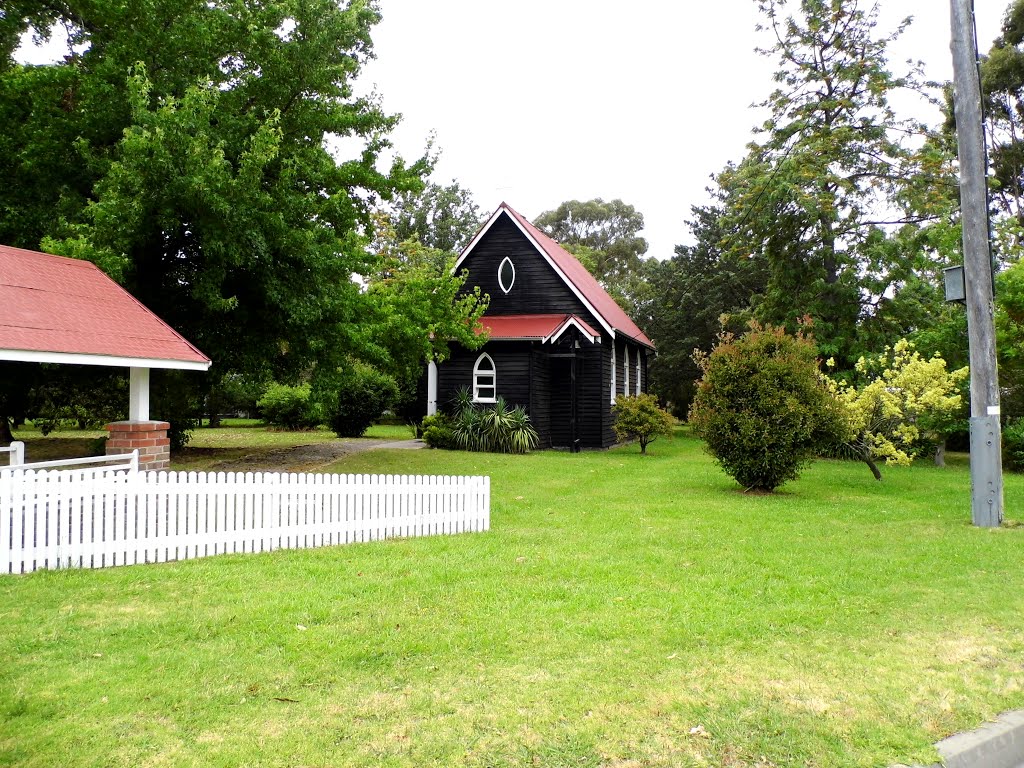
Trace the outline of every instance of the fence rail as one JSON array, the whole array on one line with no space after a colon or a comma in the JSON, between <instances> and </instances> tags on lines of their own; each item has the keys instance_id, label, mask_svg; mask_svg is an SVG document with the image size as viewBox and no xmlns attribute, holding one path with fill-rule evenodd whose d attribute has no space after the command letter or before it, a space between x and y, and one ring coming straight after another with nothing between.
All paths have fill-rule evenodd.
<instances>
[{"instance_id":1,"label":"fence rail","mask_svg":"<svg viewBox=\"0 0 1024 768\"><path fill-rule=\"evenodd\" d=\"M0 447L0 453L5 453L9 454L8 461L11 466L21 465L25 463L25 447L23 441L13 441L6 447Z\"/></svg>"},{"instance_id":2,"label":"fence rail","mask_svg":"<svg viewBox=\"0 0 1024 768\"><path fill-rule=\"evenodd\" d=\"M93 568L188 559L226 553L260 552L361 542L393 538L488 530L490 500L489 477L302 474L298 473L144 472L85 467L66 470L25 470L0 472L0 573L27 573L35 570L73 567Z\"/></svg>"}]
</instances>

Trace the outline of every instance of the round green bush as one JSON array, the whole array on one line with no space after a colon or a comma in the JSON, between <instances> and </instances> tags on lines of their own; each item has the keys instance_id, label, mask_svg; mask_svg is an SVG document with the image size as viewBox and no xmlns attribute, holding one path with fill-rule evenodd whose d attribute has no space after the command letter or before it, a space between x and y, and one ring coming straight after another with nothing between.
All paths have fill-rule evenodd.
<instances>
[{"instance_id":1,"label":"round green bush","mask_svg":"<svg viewBox=\"0 0 1024 768\"><path fill-rule=\"evenodd\" d=\"M294 387L280 384L272 384L257 403L261 412L263 422L289 430L309 429L318 425L322 420L317 408L311 400L311 387L307 384Z\"/></svg>"},{"instance_id":2,"label":"round green bush","mask_svg":"<svg viewBox=\"0 0 1024 768\"><path fill-rule=\"evenodd\" d=\"M794 336L785 333L783 329L751 324L751 330L738 339L727 337L707 356L698 360L703 372L690 413L690 421L722 468L747 490L771 491L796 477L820 447L841 440L846 428L839 406L825 385L819 372L815 347L811 339L801 334Z\"/></svg>"},{"instance_id":3,"label":"round green bush","mask_svg":"<svg viewBox=\"0 0 1024 768\"><path fill-rule=\"evenodd\" d=\"M367 365L356 364L339 378L335 395L329 406L329 414L328 421L331 428L339 437L358 437L399 399L399 391L395 379Z\"/></svg>"}]
</instances>

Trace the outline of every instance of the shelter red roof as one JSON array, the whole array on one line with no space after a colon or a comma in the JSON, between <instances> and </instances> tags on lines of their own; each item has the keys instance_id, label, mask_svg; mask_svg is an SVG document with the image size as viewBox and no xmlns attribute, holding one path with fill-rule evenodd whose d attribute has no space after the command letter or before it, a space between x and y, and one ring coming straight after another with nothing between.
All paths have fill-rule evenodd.
<instances>
[{"instance_id":1,"label":"shelter red roof","mask_svg":"<svg viewBox=\"0 0 1024 768\"><path fill-rule=\"evenodd\" d=\"M138 367L208 369L211 360L90 262L0 245L0 359L130 366L138 362Z\"/></svg>"},{"instance_id":2,"label":"shelter red roof","mask_svg":"<svg viewBox=\"0 0 1024 768\"><path fill-rule=\"evenodd\" d=\"M582 295L604 322L614 330L650 348L655 348L653 343L582 264L559 244L536 227L523 216L503 201L498 210L505 210L535 242L538 246L577 291Z\"/></svg>"},{"instance_id":3,"label":"shelter red roof","mask_svg":"<svg viewBox=\"0 0 1024 768\"><path fill-rule=\"evenodd\" d=\"M600 333L582 319L575 315L553 314L527 314L523 315L483 316L479 321L489 332L490 338L507 340L518 339L549 341L555 341L567 327L574 325L590 338L592 343L600 342Z\"/></svg>"}]
</instances>

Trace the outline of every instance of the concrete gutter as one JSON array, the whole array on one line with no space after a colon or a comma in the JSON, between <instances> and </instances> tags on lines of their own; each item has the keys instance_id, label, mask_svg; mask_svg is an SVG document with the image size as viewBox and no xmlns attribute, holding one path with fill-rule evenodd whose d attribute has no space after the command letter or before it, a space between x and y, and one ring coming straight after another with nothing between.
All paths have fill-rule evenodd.
<instances>
[{"instance_id":1,"label":"concrete gutter","mask_svg":"<svg viewBox=\"0 0 1024 768\"><path fill-rule=\"evenodd\" d=\"M1024 711L1019 710L1001 714L994 722L985 724L973 731L957 734L936 743L944 768L1019 768L1024 765Z\"/></svg>"},{"instance_id":2,"label":"concrete gutter","mask_svg":"<svg viewBox=\"0 0 1024 768\"><path fill-rule=\"evenodd\" d=\"M956 734L935 744L941 759L941 764L936 764L928 768L1024 768L1024 709L1003 713L993 722L987 723L972 731Z\"/></svg>"}]
</instances>

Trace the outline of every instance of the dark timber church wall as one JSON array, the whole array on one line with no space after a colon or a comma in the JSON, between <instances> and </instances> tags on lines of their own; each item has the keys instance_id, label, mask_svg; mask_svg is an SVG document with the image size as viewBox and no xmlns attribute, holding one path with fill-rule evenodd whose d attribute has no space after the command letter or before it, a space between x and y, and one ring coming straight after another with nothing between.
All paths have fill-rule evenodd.
<instances>
[{"instance_id":1,"label":"dark timber church wall","mask_svg":"<svg viewBox=\"0 0 1024 768\"><path fill-rule=\"evenodd\" d=\"M569 392L563 384L568 378L553 382L551 378L552 366L569 366L571 358L550 358L551 353L557 350L568 352L571 348L543 346L536 342L497 341L487 343L480 350L470 351L455 347L450 358L438 368L438 408L451 413L457 392L462 388L472 389L474 364L481 354L487 352L496 364L497 393L513 406L520 405L525 407L540 438L540 447L569 447L570 435L567 423ZM610 356L606 345L584 342L577 352L577 435L583 447L606 447L616 442L611 425L608 383Z\"/></svg>"},{"instance_id":2,"label":"dark timber church wall","mask_svg":"<svg viewBox=\"0 0 1024 768\"><path fill-rule=\"evenodd\" d=\"M641 361L641 391L647 391L647 351L621 337L616 342L506 213L498 217L475 245L462 266L469 271L467 290L477 285L491 300L486 314L496 316L540 314L577 315L603 335L599 345L568 329L555 345L531 341L493 340L476 352L454 347L450 358L438 366L438 408L451 413L454 397L460 388L473 388L473 367L482 352L488 353L495 363L497 391L510 405L524 405L540 438L540 447L569 447L571 442L569 376L569 365L576 365L577 386L576 393L577 437L582 448L608 447L616 443L611 412L612 348L615 344L615 392L622 395L625 384L623 371L624 349L629 345L630 373L629 395L635 393L637 355ZM509 256L517 272L511 290L507 295L498 284L499 265ZM576 358L553 357L575 353Z\"/></svg>"},{"instance_id":3,"label":"dark timber church wall","mask_svg":"<svg viewBox=\"0 0 1024 768\"><path fill-rule=\"evenodd\" d=\"M576 314L597 329L601 328L596 319L530 243L507 215L502 215L491 227L475 247L464 265L470 272L466 286L477 286L491 298L487 314L494 315L531 314ZM506 295L498 283L498 268L505 257L509 257L515 268L515 280L511 291Z\"/></svg>"}]
</instances>

